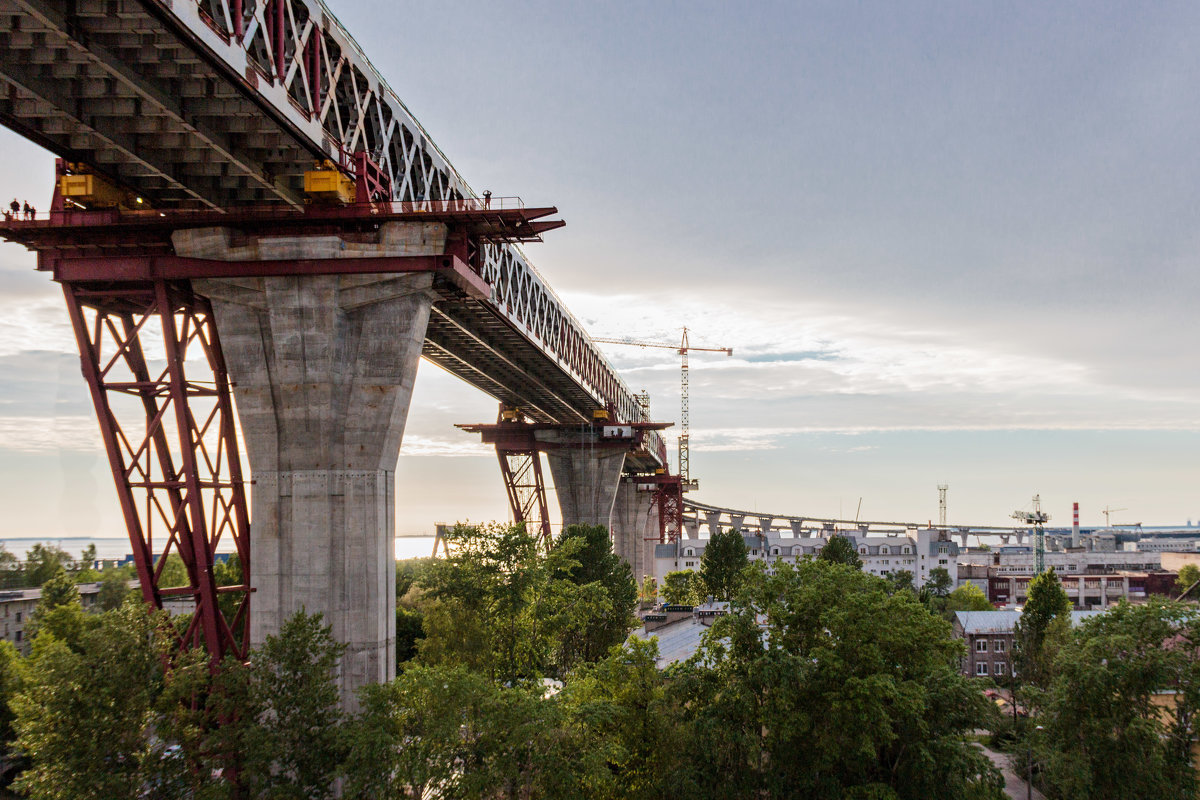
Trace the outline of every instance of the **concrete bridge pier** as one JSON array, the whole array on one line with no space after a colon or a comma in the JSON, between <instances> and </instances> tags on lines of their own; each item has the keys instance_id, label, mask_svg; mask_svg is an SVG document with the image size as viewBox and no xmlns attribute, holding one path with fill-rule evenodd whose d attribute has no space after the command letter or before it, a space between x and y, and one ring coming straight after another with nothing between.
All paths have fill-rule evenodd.
<instances>
[{"instance_id":1,"label":"concrete bridge pier","mask_svg":"<svg viewBox=\"0 0 1200 800\"><path fill-rule=\"evenodd\" d=\"M650 534L649 526L653 504L653 492L637 490L636 480L630 477L620 478L611 517L610 529L615 553L629 564L635 581L640 582L645 576L653 573L652 551L653 543L645 541Z\"/></svg>"},{"instance_id":2,"label":"concrete bridge pier","mask_svg":"<svg viewBox=\"0 0 1200 800\"><path fill-rule=\"evenodd\" d=\"M564 527L573 524L600 525L611 528L611 519L619 488L627 447L615 448L575 443L575 446L567 446L546 451L546 456L552 475Z\"/></svg>"},{"instance_id":3,"label":"concrete bridge pier","mask_svg":"<svg viewBox=\"0 0 1200 800\"><path fill-rule=\"evenodd\" d=\"M252 475L252 644L260 644L297 610L322 613L335 639L347 645L338 674L343 708L357 709L356 691L365 684L390 680L395 674L394 554L395 470L434 293L430 272L398 274L333 274L215 279L194 282L196 290L212 301ZM422 225L381 232L379 244L345 243L330 237L263 238L233 247L227 230L187 231L174 242L179 255L227 260L341 258L356 255L409 255L439 253L444 245L436 229Z\"/></svg>"}]
</instances>

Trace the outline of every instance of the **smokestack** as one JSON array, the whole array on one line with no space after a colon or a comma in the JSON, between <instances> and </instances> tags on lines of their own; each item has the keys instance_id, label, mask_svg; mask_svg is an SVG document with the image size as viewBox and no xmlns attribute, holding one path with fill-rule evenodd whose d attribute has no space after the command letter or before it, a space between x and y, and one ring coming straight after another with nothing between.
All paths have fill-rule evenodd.
<instances>
[{"instance_id":1,"label":"smokestack","mask_svg":"<svg viewBox=\"0 0 1200 800\"><path fill-rule=\"evenodd\" d=\"M1073 549L1079 547L1080 526L1079 525L1079 502L1073 502L1073 521L1071 539L1071 545Z\"/></svg>"}]
</instances>

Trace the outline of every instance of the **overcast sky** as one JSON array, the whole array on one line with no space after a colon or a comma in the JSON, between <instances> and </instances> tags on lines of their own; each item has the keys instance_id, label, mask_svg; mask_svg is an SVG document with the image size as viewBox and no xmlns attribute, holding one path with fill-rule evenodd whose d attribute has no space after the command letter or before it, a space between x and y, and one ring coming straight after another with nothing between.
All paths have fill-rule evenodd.
<instances>
[{"instance_id":1,"label":"overcast sky","mask_svg":"<svg viewBox=\"0 0 1200 800\"><path fill-rule=\"evenodd\" d=\"M734 347L734 357L696 354L691 362L692 466L704 502L772 513L854 517L878 520L936 519L938 483L949 483L950 522L1002 525L1038 491L1056 522L1069 523L1071 501L1080 500L1084 525L1101 523L1103 506L1125 508L1112 521L1171 524L1200 519L1200 392L1197 258L1200 252L1200 6L1193 3L949 3L381 2L330 0L330 6L475 189L558 206L568 225L525 252L592 334L675 341L686 324L695 343ZM0 247L0 500L6 505L0 535L120 535L116 504L58 292L18 247ZM398 531L427 532L434 521L501 518L507 513L495 458L452 424L494 420L495 402L423 362L397 474ZM633 390L649 389L655 418L678 420L678 357L670 352L604 347ZM48 204L53 159L5 130L0 132L1 190Z\"/></svg>"}]
</instances>

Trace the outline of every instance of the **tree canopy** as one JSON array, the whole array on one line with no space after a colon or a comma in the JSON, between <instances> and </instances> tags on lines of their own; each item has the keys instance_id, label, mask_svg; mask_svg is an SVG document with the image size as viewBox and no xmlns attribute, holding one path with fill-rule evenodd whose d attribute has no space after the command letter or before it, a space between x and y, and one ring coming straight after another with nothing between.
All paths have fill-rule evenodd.
<instances>
[{"instance_id":1,"label":"tree canopy","mask_svg":"<svg viewBox=\"0 0 1200 800\"><path fill-rule=\"evenodd\" d=\"M700 583L705 593L711 595L717 600L732 600L740 585L742 571L749 564L749 551L740 531L733 528L713 533L704 549L700 565Z\"/></svg>"},{"instance_id":2,"label":"tree canopy","mask_svg":"<svg viewBox=\"0 0 1200 800\"><path fill-rule=\"evenodd\" d=\"M861 570L862 562L853 543L848 537L841 535L835 535L830 537L817 556L818 560L833 563L839 563Z\"/></svg>"}]
</instances>

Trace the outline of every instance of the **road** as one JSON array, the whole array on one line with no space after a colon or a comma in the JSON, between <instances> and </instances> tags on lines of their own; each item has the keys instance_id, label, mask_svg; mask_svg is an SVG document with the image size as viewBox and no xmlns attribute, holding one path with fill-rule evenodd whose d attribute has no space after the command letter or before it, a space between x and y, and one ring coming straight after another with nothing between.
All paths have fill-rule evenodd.
<instances>
[{"instance_id":1,"label":"road","mask_svg":"<svg viewBox=\"0 0 1200 800\"><path fill-rule=\"evenodd\" d=\"M1013 757L1007 754L996 752L982 745L979 745L984 752L1001 771L1005 781L1005 791L1008 797L1014 800L1027 800L1027 797L1031 797L1035 800L1045 800L1045 796L1034 788L1031 795L1027 794L1028 788L1026 781L1010 766L1010 761ZM1018 760L1019 771L1024 772L1024 758Z\"/></svg>"}]
</instances>

